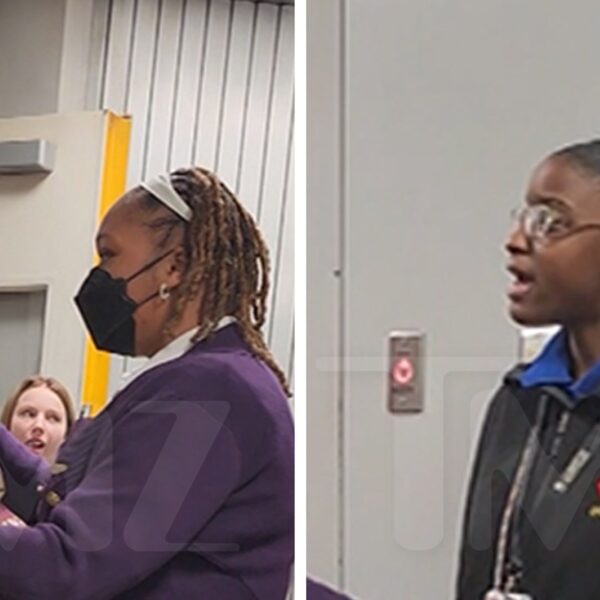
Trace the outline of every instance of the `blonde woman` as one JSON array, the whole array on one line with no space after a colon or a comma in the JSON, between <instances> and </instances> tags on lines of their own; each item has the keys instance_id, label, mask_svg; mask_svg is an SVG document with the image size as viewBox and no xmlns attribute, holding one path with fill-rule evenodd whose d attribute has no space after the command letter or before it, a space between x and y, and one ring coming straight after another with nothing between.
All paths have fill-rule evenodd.
<instances>
[{"instance_id":1,"label":"blonde woman","mask_svg":"<svg viewBox=\"0 0 600 600\"><path fill-rule=\"evenodd\" d=\"M36 375L24 379L5 403L0 419L0 465L4 478L3 487L7 491L0 506L0 525L24 525L23 519L28 519L37 500L36 486L47 479L49 475L49 464L53 463L59 448L65 439L73 423L75 412L72 400L65 386L53 378Z\"/></svg>"}]
</instances>

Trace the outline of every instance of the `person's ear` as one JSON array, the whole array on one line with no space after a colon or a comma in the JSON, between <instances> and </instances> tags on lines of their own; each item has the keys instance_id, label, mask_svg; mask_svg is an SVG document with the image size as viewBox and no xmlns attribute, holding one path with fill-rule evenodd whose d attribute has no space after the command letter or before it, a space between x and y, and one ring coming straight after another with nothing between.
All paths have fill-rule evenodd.
<instances>
[{"instance_id":1,"label":"person's ear","mask_svg":"<svg viewBox=\"0 0 600 600\"><path fill-rule=\"evenodd\" d=\"M178 246L166 259L166 279L164 282L170 290L171 289L177 287L183 280L187 262L185 252L182 246Z\"/></svg>"}]
</instances>

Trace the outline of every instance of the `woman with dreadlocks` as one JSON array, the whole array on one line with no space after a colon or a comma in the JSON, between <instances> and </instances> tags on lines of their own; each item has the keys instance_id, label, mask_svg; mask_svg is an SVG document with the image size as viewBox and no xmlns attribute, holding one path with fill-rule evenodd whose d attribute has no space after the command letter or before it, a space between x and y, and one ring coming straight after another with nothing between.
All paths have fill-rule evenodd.
<instances>
[{"instance_id":1,"label":"woman with dreadlocks","mask_svg":"<svg viewBox=\"0 0 600 600\"><path fill-rule=\"evenodd\" d=\"M137 599L284 600L293 556L293 432L285 379L262 338L269 281L267 249L253 219L221 181L206 169L190 168L159 177L129 191L107 212L96 238L100 264L92 270L76 296L76 304L97 348L118 354L149 357L149 361L125 383L105 409L63 445L49 479L40 483L36 522L28 528L0 527L0 598Z\"/></svg>"}]
</instances>

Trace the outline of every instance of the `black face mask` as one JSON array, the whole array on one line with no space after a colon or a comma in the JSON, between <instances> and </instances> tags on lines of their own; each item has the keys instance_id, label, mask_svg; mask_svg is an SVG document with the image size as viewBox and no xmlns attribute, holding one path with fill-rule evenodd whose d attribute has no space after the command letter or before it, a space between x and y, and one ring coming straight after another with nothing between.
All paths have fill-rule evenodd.
<instances>
[{"instance_id":1,"label":"black face mask","mask_svg":"<svg viewBox=\"0 0 600 600\"><path fill-rule=\"evenodd\" d=\"M135 322L133 316L136 309L159 295L158 291L138 303L129 297L126 290L127 283L155 265L174 251L170 250L147 264L126 279L122 278L114 278L106 271L99 267L93 268L81 286L74 300L97 349L125 356L133 356L135 351L134 345L135 337Z\"/></svg>"}]
</instances>

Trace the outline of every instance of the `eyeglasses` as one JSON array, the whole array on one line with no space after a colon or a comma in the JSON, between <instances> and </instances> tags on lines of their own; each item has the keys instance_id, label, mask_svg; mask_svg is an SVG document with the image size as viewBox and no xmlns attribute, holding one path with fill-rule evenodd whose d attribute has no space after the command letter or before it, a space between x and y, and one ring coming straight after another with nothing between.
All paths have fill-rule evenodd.
<instances>
[{"instance_id":1,"label":"eyeglasses","mask_svg":"<svg viewBox=\"0 0 600 600\"><path fill-rule=\"evenodd\" d=\"M544 204L538 204L534 205L530 205L511 211L511 216L513 223L518 223L528 240L536 243L543 244L564 238L588 229L600 229L600 223L591 223L575 224L569 216L551 206Z\"/></svg>"}]
</instances>

